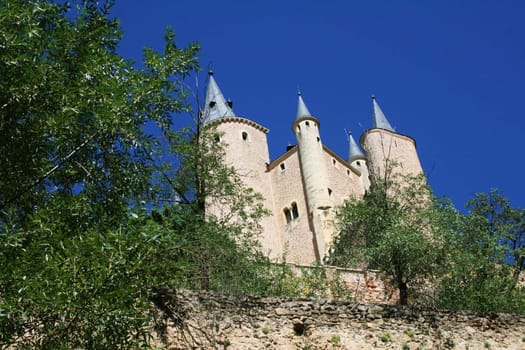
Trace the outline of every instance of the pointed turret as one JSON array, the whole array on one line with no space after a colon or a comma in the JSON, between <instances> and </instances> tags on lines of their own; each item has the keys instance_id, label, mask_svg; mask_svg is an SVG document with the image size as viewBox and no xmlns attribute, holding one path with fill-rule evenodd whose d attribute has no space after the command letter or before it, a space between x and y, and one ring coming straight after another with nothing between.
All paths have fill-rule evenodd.
<instances>
[{"instance_id":1,"label":"pointed turret","mask_svg":"<svg viewBox=\"0 0 525 350\"><path fill-rule=\"evenodd\" d=\"M297 114L296 118L298 119L305 116L312 116L312 114L311 114L303 100L301 92L299 90L298 95L298 103Z\"/></svg>"},{"instance_id":2,"label":"pointed turret","mask_svg":"<svg viewBox=\"0 0 525 350\"><path fill-rule=\"evenodd\" d=\"M372 181L381 181L385 179L387 175L393 172L405 175L417 175L423 172L417 153L415 140L409 136L398 133L389 123L374 97L372 95L373 109L373 127L362 134L360 141L367 158L367 164Z\"/></svg>"},{"instance_id":3,"label":"pointed turret","mask_svg":"<svg viewBox=\"0 0 525 350\"><path fill-rule=\"evenodd\" d=\"M377 128L384 129L390 131L395 132L395 130L388 121L386 117L377 102L374 95L373 97L372 95L373 107L373 128Z\"/></svg>"},{"instance_id":4,"label":"pointed turret","mask_svg":"<svg viewBox=\"0 0 525 350\"><path fill-rule=\"evenodd\" d=\"M348 132L349 150L349 158L348 162L351 163L355 160L358 159L366 159L366 158L363 152L359 146L354 139L351 132Z\"/></svg>"},{"instance_id":5,"label":"pointed turret","mask_svg":"<svg viewBox=\"0 0 525 350\"><path fill-rule=\"evenodd\" d=\"M226 100L223 95L215 80L213 75L213 71L209 70L209 81L206 94L205 102L205 106L202 117L204 123L208 123L217 119L227 117L235 117L232 107L231 102Z\"/></svg>"}]
</instances>

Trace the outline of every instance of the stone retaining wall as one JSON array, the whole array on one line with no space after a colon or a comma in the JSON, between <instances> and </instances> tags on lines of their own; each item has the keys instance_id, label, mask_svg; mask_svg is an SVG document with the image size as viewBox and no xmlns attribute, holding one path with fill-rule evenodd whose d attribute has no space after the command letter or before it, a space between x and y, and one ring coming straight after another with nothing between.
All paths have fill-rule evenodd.
<instances>
[{"instance_id":1,"label":"stone retaining wall","mask_svg":"<svg viewBox=\"0 0 525 350\"><path fill-rule=\"evenodd\" d=\"M211 293L197 293L179 290L173 297L185 312L183 326L168 326L167 335L168 349L283 349L429 349L525 349L525 316L509 315L484 315L471 313L430 310L421 310L384 304L369 304L346 301L276 298L232 297Z\"/></svg>"}]
</instances>

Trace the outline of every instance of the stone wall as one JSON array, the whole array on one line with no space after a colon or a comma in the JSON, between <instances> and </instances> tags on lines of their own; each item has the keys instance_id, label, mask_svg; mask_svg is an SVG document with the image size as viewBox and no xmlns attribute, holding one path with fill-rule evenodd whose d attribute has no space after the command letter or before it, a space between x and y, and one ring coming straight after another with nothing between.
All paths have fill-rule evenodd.
<instances>
[{"instance_id":1,"label":"stone wall","mask_svg":"<svg viewBox=\"0 0 525 350\"><path fill-rule=\"evenodd\" d=\"M170 350L183 349L332 349L454 349L525 349L525 316L500 314L492 315L431 310L420 310L383 304L369 304L344 301L278 298L231 297L210 293L197 293L186 291L178 291L172 296L183 313L182 327L168 326L166 341Z\"/></svg>"},{"instance_id":2,"label":"stone wall","mask_svg":"<svg viewBox=\"0 0 525 350\"><path fill-rule=\"evenodd\" d=\"M386 303L395 303L398 299L398 295L397 291L384 282L377 270L356 269L344 268L326 265L321 267L317 266L288 263L294 273L299 277L301 277L308 273L312 273L315 270L322 270L326 276L326 295L332 297L338 298L337 291L332 290L338 286L344 291L339 291L345 294L345 299L349 299L361 302Z\"/></svg>"}]
</instances>

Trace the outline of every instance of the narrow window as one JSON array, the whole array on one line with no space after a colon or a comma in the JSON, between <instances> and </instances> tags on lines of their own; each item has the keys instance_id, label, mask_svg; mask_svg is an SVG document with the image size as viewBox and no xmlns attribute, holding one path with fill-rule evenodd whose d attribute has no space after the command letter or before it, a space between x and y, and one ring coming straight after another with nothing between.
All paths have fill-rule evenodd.
<instances>
[{"instance_id":1,"label":"narrow window","mask_svg":"<svg viewBox=\"0 0 525 350\"><path fill-rule=\"evenodd\" d=\"M284 162L280 164L280 168L281 170L285 170L286 168L285 163Z\"/></svg>"},{"instance_id":2,"label":"narrow window","mask_svg":"<svg viewBox=\"0 0 525 350\"><path fill-rule=\"evenodd\" d=\"M332 159L332 162L335 167L336 164L336 160L334 159Z\"/></svg>"},{"instance_id":3,"label":"narrow window","mask_svg":"<svg viewBox=\"0 0 525 350\"><path fill-rule=\"evenodd\" d=\"M294 219L298 218L299 215L298 210L297 204L294 201L292 204L292 218Z\"/></svg>"},{"instance_id":4,"label":"narrow window","mask_svg":"<svg viewBox=\"0 0 525 350\"><path fill-rule=\"evenodd\" d=\"M305 124L308 128L310 126L309 121L306 121Z\"/></svg>"},{"instance_id":5,"label":"narrow window","mask_svg":"<svg viewBox=\"0 0 525 350\"><path fill-rule=\"evenodd\" d=\"M286 207L283 211L286 219L287 224L288 222L289 224L292 219L292 216L290 210L287 208Z\"/></svg>"},{"instance_id":6,"label":"narrow window","mask_svg":"<svg viewBox=\"0 0 525 350\"><path fill-rule=\"evenodd\" d=\"M319 143L320 142L320 138L318 136L317 138L317 142Z\"/></svg>"},{"instance_id":7,"label":"narrow window","mask_svg":"<svg viewBox=\"0 0 525 350\"><path fill-rule=\"evenodd\" d=\"M330 197L332 193L332 190L329 188L328 189L328 193Z\"/></svg>"},{"instance_id":8,"label":"narrow window","mask_svg":"<svg viewBox=\"0 0 525 350\"><path fill-rule=\"evenodd\" d=\"M297 131L298 131L302 130L300 129L300 125L297 125Z\"/></svg>"},{"instance_id":9,"label":"narrow window","mask_svg":"<svg viewBox=\"0 0 525 350\"><path fill-rule=\"evenodd\" d=\"M245 142L246 140L247 142L248 136L247 132L242 132L242 138Z\"/></svg>"},{"instance_id":10,"label":"narrow window","mask_svg":"<svg viewBox=\"0 0 525 350\"><path fill-rule=\"evenodd\" d=\"M356 163L359 167L361 165L359 161L356 162Z\"/></svg>"},{"instance_id":11,"label":"narrow window","mask_svg":"<svg viewBox=\"0 0 525 350\"><path fill-rule=\"evenodd\" d=\"M350 176L350 170L348 170L346 171L348 176Z\"/></svg>"}]
</instances>

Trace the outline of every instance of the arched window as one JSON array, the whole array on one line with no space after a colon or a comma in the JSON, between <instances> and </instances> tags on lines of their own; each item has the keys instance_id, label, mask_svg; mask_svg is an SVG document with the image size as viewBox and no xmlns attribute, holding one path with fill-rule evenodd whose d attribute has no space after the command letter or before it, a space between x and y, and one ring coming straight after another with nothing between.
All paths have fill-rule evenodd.
<instances>
[{"instance_id":1,"label":"arched window","mask_svg":"<svg viewBox=\"0 0 525 350\"><path fill-rule=\"evenodd\" d=\"M289 224L292 219L292 216L290 210L288 208L284 208L284 210L283 210L286 220L287 224L288 222Z\"/></svg>"},{"instance_id":2,"label":"arched window","mask_svg":"<svg viewBox=\"0 0 525 350\"><path fill-rule=\"evenodd\" d=\"M292 219L294 219L298 218L299 214L298 209L296 202L293 202L292 205Z\"/></svg>"},{"instance_id":3,"label":"arched window","mask_svg":"<svg viewBox=\"0 0 525 350\"><path fill-rule=\"evenodd\" d=\"M308 128L310 125L308 121L306 121L305 124Z\"/></svg>"},{"instance_id":4,"label":"arched window","mask_svg":"<svg viewBox=\"0 0 525 350\"><path fill-rule=\"evenodd\" d=\"M242 139L245 141L249 140L248 139L248 133L246 132L242 132Z\"/></svg>"}]
</instances>

